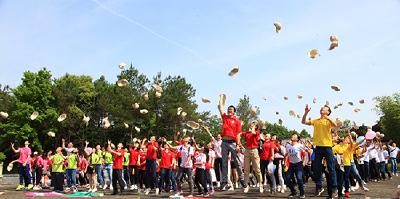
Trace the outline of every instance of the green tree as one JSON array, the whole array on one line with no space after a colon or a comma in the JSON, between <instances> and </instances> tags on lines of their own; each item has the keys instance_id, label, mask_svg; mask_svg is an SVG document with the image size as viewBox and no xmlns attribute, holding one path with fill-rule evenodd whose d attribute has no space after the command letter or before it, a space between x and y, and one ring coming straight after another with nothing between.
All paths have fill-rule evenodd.
<instances>
[{"instance_id":1,"label":"green tree","mask_svg":"<svg viewBox=\"0 0 400 199\"><path fill-rule=\"evenodd\" d=\"M379 125L381 128L381 133L385 133L385 137L390 138L397 143L399 143L400 141L400 136L399 138L398 133L400 130L400 93L396 93L392 96L387 96L375 97L374 99L376 102L376 110L379 116L380 116Z\"/></svg>"},{"instance_id":2,"label":"green tree","mask_svg":"<svg viewBox=\"0 0 400 199\"><path fill-rule=\"evenodd\" d=\"M247 129L247 126L251 120L258 120L260 112L259 107L256 107L256 113L253 117L251 114L252 104L251 105L249 96L244 95L243 98L240 99L238 104L236 108L236 114L239 120L241 120L243 125L243 129Z\"/></svg>"}]
</instances>

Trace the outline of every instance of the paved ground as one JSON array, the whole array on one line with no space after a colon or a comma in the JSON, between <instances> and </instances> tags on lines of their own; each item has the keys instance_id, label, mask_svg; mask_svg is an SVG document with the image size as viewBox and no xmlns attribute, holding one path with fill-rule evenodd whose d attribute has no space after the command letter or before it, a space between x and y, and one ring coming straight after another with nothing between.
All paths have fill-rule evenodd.
<instances>
[{"instance_id":1,"label":"paved ground","mask_svg":"<svg viewBox=\"0 0 400 199\"><path fill-rule=\"evenodd\" d=\"M400 183L400 177L394 177L392 180L384 181L378 183L374 182L369 183L367 186L370 190L369 192L365 192L360 190L351 193L351 198L392 198L394 193L397 189L397 187ZM287 198L288 193L279 193L274 195L265 192L261 194L257 192L259 190L254 188L255 189L250 189L249 193L244 194L242 189L238 189L234 191L217 192L212 198L247 198L251 199L262 198L266 197L269 198ZM106 198L168 198L171 194L162 193L161 195L157 196L152 192L147 196L139 194L135 191L131 191L127 192L123 195L115 196L110 196L111 192L108 190L104 192ZM0 187L0 191L4 191L6 193L4 195L0 195L0 198L24 198L25 196L23 191L15 191L15 185L10 185L2 184ZM306 186L306 197L311 199L315 187L314 183L307 183ZM50 192L50 190L45 190L41 192ZM48 198L60 198L58 197L45 197ZM319 198L325 198L326 196ZM323 193L326 194L326 192Z\"/></svg>"}]
</instances>

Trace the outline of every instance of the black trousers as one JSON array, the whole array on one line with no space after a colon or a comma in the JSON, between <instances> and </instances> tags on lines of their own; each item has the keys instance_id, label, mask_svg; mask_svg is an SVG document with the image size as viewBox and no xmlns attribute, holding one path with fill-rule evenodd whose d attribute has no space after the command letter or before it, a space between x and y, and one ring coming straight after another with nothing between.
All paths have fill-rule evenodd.
<instances>
[{"instance_id":1,"label":"black trousers","mask_svg":"<svg viewBox=\"0 0 400 199\"><path fill-rule=\"evenodd\" d=\"M221 181L221 177L222 163L222 158L216 158L214 161L214 168L216 176L217 181L219 182Z\"/></svg>"},{"instance_id":2,"label":"black trousers","mask_svg":"<svg viewBox=\"0 0 400 199\"><path fill-rule=\"evenodd\" d=\"M55 172L53 173L54 177L54 183L53 183L54 187L54 191L61 191L61 192L63 191L64 177L64 173L62 172ZM51 180L53 181L53 179Z\"/></svg>"},{"instance_id":3,"label":"black trousers","mask_svg":"<svg viewBox=\"0 0 400 199\"><path fill-rule=\"evenodd\" d=\"M204 193L204 194L208 193L206 179L206 173L205 169L200 168L196 168L195 179L195 185L197 186L199 194ZM200 183L203 188L203 192L204 191L203 193L200 186Z\"/></svg>"},{"instance_id":4,"label":"black trousers","mask_svg":"<svg viewBox=\"0 0 400 199\"><path fill-rule=\"evenodd\" d=\"M35 177L36 177L35 181L35 185L41 185L41 181L43 170L43 168L41 167L39 167L35 169Z\"/></svg>"},{"instance_id":5,"label":"black trousers","mask_svg":"<svg viewBox=\"0 0 400 199\"><path fill-rule=\"evenodd\" d=\"M138 184L138 180L139 172L138 166L129 166L129 171L130 181L131 185L136 185ZM134 170L134 174L132 174L133 172Z\"/></svg>"},{"instance_id":6,"label":"black trousers","mask_svg":"<svg viewBox=\"0 0 400 199\"><path fill-rule=\"evenodd\" d=\"M375 158L374 159L370 159L369 163L371 174L371 178L373 179L380 180L379 169L378 170L378 165Z\"/></svg>"},{"instance_id":7,"label":"black trousers","mask_svg":"<svg viewBox=\"0 0 400 199\"><path fill-rule=\"evenodd\" d=\"M124 179L127 186L130 184L130 185L133 185L131 184L130 183L130 177L129 166L123 166L123 179Z\"/></svg>"},{"instance_id":8,"label":"black trousers","mask_svg":"<svg viewBox=\"0 0 400 199\"><path fill-rule=\"evenodd\" d=\"M139 186L140 189L143 189L144 186L143 186L145 183L145 172L147 171L143 170L139 170L138 174Z\"/></svg>"},{"instance_id":9,"label":"black trousers","mask_svg":"<svg viewBox=\"0 0 400 199\"><path fill-rule=\"evenodd\" d=\"M113 193L117 193L118 192L117 181L120 186L121 193L124 189L124 185L125 186L124 182L122 178L122 169L113 169L112 172L112 181L113 189Z\"/></svg>"}]
</instances>

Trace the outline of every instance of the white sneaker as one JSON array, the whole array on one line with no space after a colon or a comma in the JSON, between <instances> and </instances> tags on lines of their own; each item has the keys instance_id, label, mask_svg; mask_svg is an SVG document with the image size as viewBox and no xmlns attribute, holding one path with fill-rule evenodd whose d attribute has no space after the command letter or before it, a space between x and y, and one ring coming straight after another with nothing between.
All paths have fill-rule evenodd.
<instances>
[{"instance_id":1,"label":"white sneaker","mask_svg":"<svg viewBox=\"0 0 400 199\"><path fill-rule=\"evenodd\" d=\"M107 185L104 185L103 190L106 190L107 189Z\"/></svg>"},{"instance_id":2,"label":"white sneaker","mask_svg":"<svg viewBox=\"0 0 400 199\"><path fill-rule=\"evenodd\" d=\"M281 188L280 184L279 186L278 184L277 187L276 191L279 192L280 192Z\"/></svg>"},{"instance_id":3,"label":"white sneaker","mask_svg":"<svg viewBox=\"0 0 400 199\"><path fill-rule=\"evenodd\" d=\"M129 188L126 186L124 186L124 190L127 190Z\"/></svg>"},{"instance_id":4,"label":"white sneaker","mask_svg":"<svg viewBox=\"0 0 400 199\"><path fill-rule=\"evenodd\" d=\"M73 193L79 192L77 191L79 190L75 187L74 189L73 187Z\"/></svg>"},{"instance_id":5,"label":"white sneaker","mask_svg":"<svg viewBox=\"0 0 400 199\"><path fill-rule=\"evenodd\" d=\"M65 192L69 192L70 190L70 188L68 186L65 190Z\"/></svg>"},{"instance_id":6,"label":"white sneaker","mask_svg":"<svg viewBox=\"0 0 400 199\"><path fill-rule=\"evenodd\" d=\"M249 189L249 187L248 185L245 189L244 187L244 193L248 193Z\"/></svg>"},{"instance_id":7,"label":"white sneaker","mask_svg":"<svg viewBox=\"0 0 400 199\"><path fill-rule=\"evenodd\" d=\"M370 190L366 187L364 186L360 187L362 188L362 190L366 191L366 192Z\"/></svg>"},{"instance_id":8,"label":"white sneaker","mask_svg":"<svg viewBox=\"0 0 400 199\"><path fill-rule=\"evenodd\" d=\"M230 191L234 191L234 187L232 186L227 190Z\"/></svg>"},{"instance_id":9,"label":"white sneaker","mask_svg":"<svg viewBox=\"0 0 400 199\"><path fill-rule=\"evenodd\" d=\"M38 187L39 186L35 186L34 185L33 190L39 190Z\"/></svg>"},{"instance_id":10,"label":"white sneaker","mask_svg":"<svg viewBox=\"0 0 400 199\"><path fill-rule=\"evenodd\" d=\"M259 188L259 192L262 193L264 192L263 187L264 186L260 186Z\"/></svg>"},{"instance_id":11,"label":"white sneaker","mask_svg":"<svg viewBox=\"0 0 400 199\"><path fill-rule=\"evenodd\" d=\"M360 188L358 187L360 187L358 183L357 182L354 188L356 190Z\"/></svg>"},{"instance_id":12,"label":"white sneaker","mask_svg":"<svg viewBox=\"0 0 400 199\"><path fill-rule=\"evenodd\" d=\"M398 176L398 173L394 174L397 176Z\"/></svg>"},{"instance_id":13,"label":"white sneaker","mask_svg":"<svg viewBox=\"0 0 400 199\"><path fill-rule=\"evenodd\" d=\"M92 192L92 189L89 189L88 192Z\"/></svg>"},{"instance_id":14,"label":"white sneaker","mask_svg":"<svg viewBox=\"0 0 400 199\"><path fill-rule=\"evenodd\" d=\"M218 182L216 183L217 187L220 187L220 182Z\"/></svg>"},{"instance_id":15,"label":"white sneaker","mask_svg":"<svg viewBox=\"0 0 400 199\"><path fill-rule=\"evenodd\" d=\"M150 191L151 190L147 188L145 191L145 195L148 195Z\"/></svg>"},{"instance_id":16,"label":"white sneaker","mask_svg":"<svg viewBox=\"0 0 400 199\"><path fill-rule=\"evenodd\" d=\"M134 185L131 185L130 188L130 190L134 190Z\"/></svg>"},{"instance_id":17,"label":"white sneaker","mask_svg":"<svg viewBox=\"0 0 400 199\"><path fill-rule=\"evenodd\" d=\"M113 186L111 184L110 186L110 190L113 190Z\"/></svg>"},{"instance_id":18,"label":"white sneaker","mask_svg":"<svg viewBox=\"0 0 400 199\"><path fill-rule=\"evenodd\" d=\"M97 192L97 188L93 188L95 189L92 189L92 192Z\"/></svg>"},{"instance_id":19,"label":"white sneaker","mask_svg":"<svg viewBox=\"0 0 400 199\"><path fill-rule=\"evenodd\" d=\"M155 193L157 195L159 195L159 190L160 192L159 188L156 188Z\"/></svg>"},{"instance_id":20,"label":"white sneaker","mask_svg":"<svg viewBox=\"0 0 400 199\"><path fill-rule=\"evenodd\" d=\"M236 181L235 186L236 189L239 188L239 185Z\"/></svg>"},{"instance_id":21,"label":"white sneaker","mask_svg":"<svg viewBox=\"0 0 400 199\"><path fill-rule=\"evenodd\" d=\"M353 192L355 191L355 187L351 186L353 187L350 187L350 191Z\"/></svg>"},{"instance_id":22,"label":"white sneaker","mask_svg":"<svg viewBox=\"0 0 400 199\"><path fill-rule=\"evenodd\" d=\"M368 184L364 181L362 181L363 185L367 185Z\"/></svg>"}]
</instances>

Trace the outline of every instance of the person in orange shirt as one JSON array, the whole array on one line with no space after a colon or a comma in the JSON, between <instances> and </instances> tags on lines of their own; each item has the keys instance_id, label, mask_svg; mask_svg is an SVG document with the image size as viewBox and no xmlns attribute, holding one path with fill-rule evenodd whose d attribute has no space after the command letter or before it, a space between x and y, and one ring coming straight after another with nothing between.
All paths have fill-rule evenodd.
<instances>
[{"instance_id":1,"label":"person in orange shirt","mask_svg":"<svg viewBox=\"0 0 400 199\"><path fill-rule=\"evenodd\" d=\"M312 120L307 120L307 116L311 109L307 104L305 108L305 112L302 118L302 124L309 125L314 127L313 140L313 144L316 146L314 150L315 156L314 160L316 185L315 196L320 196L324 190L322 187L322 160L325 156L327 163L327 168L329 173L328 184L327 186L328 190L328 198L332 198L333 194L337 189L337 184L335 168L335 161L332 149L333 142L332 137L332 129L337 127L336 123L331 119L329 117L331 113L331 110L329 106L323 106L320 110L320 118ZM336 132L334 137L337 137Z\"/></svg>"}]
</instances>

